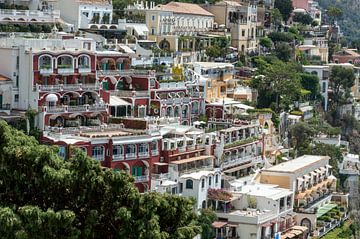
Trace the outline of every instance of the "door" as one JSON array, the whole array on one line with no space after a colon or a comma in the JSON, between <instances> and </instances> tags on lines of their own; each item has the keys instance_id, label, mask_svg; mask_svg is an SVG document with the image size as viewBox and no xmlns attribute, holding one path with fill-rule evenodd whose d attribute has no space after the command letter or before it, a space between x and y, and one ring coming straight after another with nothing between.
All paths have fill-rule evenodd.
<instances>
[{"instance_id":1,"label":"door","mask_svg":"<svg viewBox=\"0 0 360 239\"><path fill-rule=\"evenodd\" d=\"M108 83L109 82L105 81L103 83L103 90L108 90Z\"/></svg>"},{"instance_id":2,"label":"door","mask_svg":"<svg viewBox=\"0 0 360 239\"><path fill-rule=\"evenodd\" d=\"M138 166L134 166L133 168L132 166L132 175L135 176L142 176L142 167Z\"/></svg>"}]
</instances>

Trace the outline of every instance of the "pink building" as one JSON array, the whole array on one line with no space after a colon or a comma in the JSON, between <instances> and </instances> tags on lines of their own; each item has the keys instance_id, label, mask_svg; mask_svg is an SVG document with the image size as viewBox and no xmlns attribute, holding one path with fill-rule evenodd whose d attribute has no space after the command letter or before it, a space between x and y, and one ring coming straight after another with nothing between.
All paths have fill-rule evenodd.
<instances>
[{"instance_id":1,"label":"pink building","mask_svg":"<svg viewBox=\"0 0 360 239\"><path fill-rule=\"evenodd\" d=\"M292 0L293 5L294 9L299 9L297 8L305 9L307 11L309 11L310 6L309 8L310 2L312 0Z\"/></svg>"}]
</instances>

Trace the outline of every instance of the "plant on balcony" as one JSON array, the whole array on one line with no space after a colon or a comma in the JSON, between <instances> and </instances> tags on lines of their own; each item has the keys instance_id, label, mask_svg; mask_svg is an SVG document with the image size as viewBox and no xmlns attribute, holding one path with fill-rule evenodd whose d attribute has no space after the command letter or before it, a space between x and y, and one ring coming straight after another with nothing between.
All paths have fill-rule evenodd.
<instances>
[{"instance_id":1,"label":"plant on balcony","mask_svg":"<svg viewBox=\"0 0 360 239\"><path fill-rule=\"evenodd\" d=\"M257 137L250 137L248 138L236 141L231 143L225 144L224 149L225 147L225 149L234 147L242 145L251 143L256 141L260 139Z\"/></svg>"},{"instance_id":2,"label":"plant on balcony","mask_svg":"<svg viewBox=\"0 0 360 239\"><path fill-rule=\"evenodd\" d=\"M40 69L51 69L51 64L44 64L40 66Z\"/></svg>"},{"instance_id":3,"label":"plant on balcony","mask_svg":"<svg viewBox=\"0 0 360 239\"><path fill-rule=\"evenodd\" d=\"M229 192L222 189L209 189L208 192L208 198L212 200L225 201L230 201L231 197L232 199L232 194Z\"/></svg>"},{"instance_id":4,"label":"plant on balcony","mask_svg":"<svg viewBox=\"0 0 360 239\"><path fill-rule=\"evenodd\" d=\"M247 200L249 208L256 209L257 207L257 202L256 197L255 197L248 195Z\"/></svg>"}]
</instances>

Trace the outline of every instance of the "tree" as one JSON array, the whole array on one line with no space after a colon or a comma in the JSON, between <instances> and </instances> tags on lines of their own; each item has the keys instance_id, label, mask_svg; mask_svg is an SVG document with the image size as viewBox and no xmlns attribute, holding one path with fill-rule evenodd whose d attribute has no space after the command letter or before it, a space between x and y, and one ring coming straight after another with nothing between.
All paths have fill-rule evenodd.
<instances>
[{"instance_id":1,"label":"tree","mask_svg":"<svg viewBox=\"0 0 360 239\"><path fill-rule=\"evenodd\" d=\"M8 126L4 121L0 121L0 233L8 238L127 238L131 239L140 238L185 238L192 238L201 232L201 228L197 223L196 216L193 210L193 201L183 197L153 193L149 193L141 195L133 185L134 179L129 175L101 167L98 162L88 157L79 150L74 150L74 155L68 160L64 161L57 156L58 148L41 145L33 138Z\"/></svg>"},{"instance_id":2,"label":"tree","mask_svg":"<svg viewBox=\"0 0 360 239\"><path fill-rule=\"evenodd\" d=\"M272 8L271 15L271 22L274 27L275 25L275 28L279 28L277 27L281 26L282 18L282 16L278 8L274 8L273 10Z\"/></svg>"},{"instance_id":3,"label":"tree","mask_svg":"<svg viewBox=\"0 0 360 239\"><path fill-rule=\"evenodd\" d=\"M299 13L295 13L293 17L293 21L299 23L303 24L304 25L308 25L312 24L313 20L313 19L310 15L310 14Z\"/></svg>"},{"instance_id":4,"label":"tree","mask_svg":"<svg viewBox=\"0 0 360 239\"><path fill-rule=\"evenodd\" d=\"M351 87L354 85L355 77L353 69L340 66L335 66L333 67L332 67L330 76L329 80L330 86L333 92L332 93L332 99L335 106L338 106L340 102L346 101L347 95L348 97L351 90Z\"/></svg>"},{"instance_id":5,"label":"tree","mask_svg":"<svg viewBox=\"0 0 360 239\"><path fill-rule=\"evenodd\" d=\"M274 8L280 9L279 10L280 12L284 21L287 21L289 18L292 11L293 11L293 7L292 2L291 0L275 0L274 4Z\"/></svg>"},{"instance_id":6,"label":"tree","mask_svg":"<svg viewBox=\"0 0 360 239\"><path fill-rule=\"evenodd\" d=\"M259 44L263 47L268 48L266 49L271 49L272 45L272 43L271 39L267 37L264 37L260 39Z\"/></svg>"},{"instance_id":7,"label":"tree","mask_svg":"<svg viewBox=\"0 0 360 239\"><path fill-rule=\"evenodd\" d=\"M336 19L337 19L343 15L343 13L341 9L337 7L333 6L330 6L327 10L327 14L331 19L332 23L334 23Z\"/></svg>"},{"instance_id":8,"label":"tree","mask_svg":"<svg viewBox=\"0 0 360 239\"><path fill-rule=\"evenodd\" d=\"M225 49L221 48L217 45L213 45L211 46L206 49L206 55L212 58L216 58L221 57L225 55Z\"/></svg>"},{"instance_id":9,"label":"tree","mask_svg":"<svg viewBox=\"0 0 360 239\"><path fill-rule=\"evenodd\" d=\"M291 42L295 40L293 39L295 39L293 34L288 33L284 32L271 32L268 36L274 43L281 42Z\"/></svg>"},{"instance_id":10,"label":"tree","mask_svg":"<svg viewBox=\"0 0 360 239\"><path fill-rule=\"evenodd\" d=\"M286 62L290 60L292 58L293 52L292 48L287 43L281 42L275 46L275 55L281 60Z\"/></svg>"},{"instance_id":11,"label":"tree","mask_svg":"<svg viewBox=\"0 0 360 239\"><path fill-rule=\"evenodd\" d=\"M301 83L302 87L307 90L311 92L311 94L310 96L312 100L314 100L320 97L320 83L318 76L313 74L306 73L302 73L301 75L300 73Z\"/></svg>"},{"instance_id":12,"label":"tree","mask_svg":"<svg viewBox=\"0 0 360 239\"><path fill-rule=\"evenodd\" d=\"M265 76L257 76L252 79L251 83L251 87L257 89L259 98L257 108L267 108L272 107L277 113L282 109L287 109L289 105L300 97L301 93L301 87L299 73L297 66L293 63L286 63L278 60L273 62L271 64L267 64L265 60L263 67L262 72Z\"/></svg>"},{"instance_id":13,"label":"tree","mask_svg":"<svg viewBox=\"0 0 360 239\"><path fill-rule=\"evenodd\" d=\"M200 225L202 229L201 238L204 239L212 239L216 237L214 230L212 226L212 223L217 220L217 216L216 215L212 210L208 209L202 209L198 218L199 225Z\"/></svg>"},{"instance_id":14,"label":"tree","mask_svg":"<svg viewBox=\"0 0 360 239\"><path fill-rule=\"evenodd\" d=\"M308 147L312 137L314 136L316 132L314 128L312 126L305 122L300 122L290 126L289 131L289 138L292 143L293 147L297 150Z\"/></svg>"}]
</instances>

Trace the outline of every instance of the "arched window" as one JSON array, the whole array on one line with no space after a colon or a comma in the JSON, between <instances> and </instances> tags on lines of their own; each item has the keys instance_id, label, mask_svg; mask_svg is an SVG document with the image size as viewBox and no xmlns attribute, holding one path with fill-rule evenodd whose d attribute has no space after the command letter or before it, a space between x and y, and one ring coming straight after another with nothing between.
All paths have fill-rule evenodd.
<instances>
[{"instance_id":1,"label":"arched window","mask_svg":"<svg viewBox=\"0 0 360 239\"><path fill-rule=\"evenodd\" d=\"M212 182L212 178L213 177L209 176L209 186L211 186Z\"/></svg>"},{"instance_id":2,"label":"arched window","mask_svg":"<svg viewBox=\"0 0 360 239\"><path fill-rule=\"evenodd\" d=\"M88 56L82 55L84 56L80 56L78 59L78 68L81 69L86 69L90 68L90 57Z\"/></svg>"},{"instance_id":3,"label":"arched window","mask_svg":"<svg viewBox=\"0 0 360 239\"><path fill-rule=\"evenodd\" d=\"M219 175L217 173L215 176L215 184L217 184L219 180Z\"/></svg>"},{"instance_id":4,"label":"arched window","mask_svg":"<svg viewBox=\"0 0 360 239\"><path fill-rule=\"evenodd\" d=\"M205 179L202 179L201 184L201 188L204 188L205 186Z\"/></svg>"},{"instance_id":5,"label":"arched window","mask_svg":"<svg viewBox=\"0 0 360 239\"><path fill-rule=\"evenodd\" d=\"M92 148L92 158L93 158L97 160L104 160L104 155L105 157L104 151L104 147L102 146L96 146Z\"/></svg>"},{"instance_id":6,"label":"arched window","mask_svg":"<svg viewBox=\"0 0 360 239\"><path fill-rule=\"evenodd\" d=\"M186 180L186 189L193 189L193 181L191 179L187 179L189 180Z\"/></svg>"}]
</instances>

